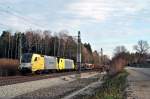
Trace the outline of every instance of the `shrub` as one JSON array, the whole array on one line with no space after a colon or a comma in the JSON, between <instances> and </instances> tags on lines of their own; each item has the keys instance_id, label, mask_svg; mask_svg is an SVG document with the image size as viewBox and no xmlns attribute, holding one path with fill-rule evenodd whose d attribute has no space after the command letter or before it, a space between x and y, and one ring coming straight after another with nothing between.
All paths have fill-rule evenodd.
<instances>
[{"instance_id":1,"label":"shrub","mask_svg":"<svg viewBox=\"0 0 150 99\"><path fill-rule=\"evenodd\" d=\"M115 75L117 73L122 71L126 63L126 61L124 59L120 58L112 60L109 74L111 75Z\"/></svg>"}]
</instances>

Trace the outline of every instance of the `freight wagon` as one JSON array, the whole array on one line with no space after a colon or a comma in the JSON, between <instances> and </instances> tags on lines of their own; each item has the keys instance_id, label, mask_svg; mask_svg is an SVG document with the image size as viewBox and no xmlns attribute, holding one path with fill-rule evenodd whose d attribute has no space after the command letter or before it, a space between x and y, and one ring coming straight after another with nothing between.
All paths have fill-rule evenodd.
<instances>
[{"instance_id":1,"label":"freight wagon","mask_svg":"<svg viewBox=\"0 0 150 99\"><path fill-rule=\"evenodd\" d=\"M75 68L74 61L70 59L58 58L53 56L49 56L37 54L29 53L24 53L21 58L21 63L19 67L19 71L24 74L27 73L31 72L34 73L48 72L53 71L59 71L70 70L74 70Z\"/></svg>"}]
</instances>

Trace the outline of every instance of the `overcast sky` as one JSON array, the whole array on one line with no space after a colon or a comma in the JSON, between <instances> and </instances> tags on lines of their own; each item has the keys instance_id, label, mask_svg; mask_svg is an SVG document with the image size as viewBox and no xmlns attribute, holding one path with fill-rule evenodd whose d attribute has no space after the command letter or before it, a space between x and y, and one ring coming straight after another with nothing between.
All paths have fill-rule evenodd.
<instances>
[{"instance_id":1,"label":"overcast sky","mask_svg":"<svg viewBox=\"0 0 150 99\"><path fill-rule=\"evenodd\" d=\"M30 28L35 29L50 30L53 32L57 32L61 30L68 30L70 33L70 35L77 35L77 31L81 31L82 38L82 42L89 42L92 46L92 50L100 50L100 48L103 48L105 54L111 55L113 54L113 50L116 46L121 45L125 45L128 50L132 51L133 50L132 46L136 44L138 40L147 40L150 44L150 0L0 0L0 31L8 29L14 31L24 31Z\"/></svg>"}]
</instances>

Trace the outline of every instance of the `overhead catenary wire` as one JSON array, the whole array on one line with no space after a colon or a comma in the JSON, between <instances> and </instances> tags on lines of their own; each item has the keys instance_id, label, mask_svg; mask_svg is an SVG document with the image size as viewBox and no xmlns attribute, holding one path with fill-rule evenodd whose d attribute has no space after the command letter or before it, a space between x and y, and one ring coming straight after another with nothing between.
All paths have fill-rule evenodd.
<instances>
[{"instance_id":1,"label":"overhead catenary wire","mask_svg":"<svg viewBox=\"0 0 150 99\"><path fill-rule=\"evenodd\" d=\"M4 12L3 12L12 16L12 15L20 19L20 20L23 21L23 23L25 23L25 25L29 25L30 24L30 25L33 25L39 28L41 28L41 27L44 28L47 26L44 27L44 26L37 24L37 23L33 22L33 19L30 18L30 19L28 19L29 17L27 18L22 15L21 14L19 11L17 11L10 8L10 7L7 7L7 9L5 9L0 6L0 11ZM9 9L11 9L9 10ZM8 8L9 8L9 9ZM10 11L11 10L11 11ZM2 14L1 15L2 15Z\"/></svg>"},{"instance_id":2,"label":"overhead catenary wire","mask_svg":"<svg viewBox=\"0 0 150 99\"><path fill-rule=\"evenodd\" d=\"M0 23L0 27L3 28L8 28L9 27L10 29L10 26L6 25L2 23Z\"/></svg>"},{"instance_id":3,"label":"overhead catenary wire","mask_svg":"<svg viewBox=\"0 0 150 99\"><path fill-rule=\"evenodd\" d=\"M28 24L33 25L37 27L44 27L40 25L35 23L31 20L30 20L25 17L21 15L22 14L17 11L14 11L12 8L11 11L9 10L10 8L9 6L7 9L3 9L0 5L0 11L4 13L1 13L1 16L7 14L12 16L12 15L18 18L20 19L18 20L21 20L25 25L27 25L25 24L30 25ZM1 23L0 22L0 26L3 28L13 28L11 26L6 24L5 22L5 24ZM6 56L6 52L8 55L9 58L10 56L10 50L9 52L10 48L10 36L9 39L9 46L7 53L6 51L5 49L5 54ZM9 9L8 10L8 8L9 8ZM13 11L13 12L12 13L12 11ZM16 50L17 50L17 49L16 48ZM12 55L12 52L11 53Z\"/></svg>"},{"instance_id":4,"label":"overhead catenary wire","mask_svg":"<svg viewBox=\"0 0 150 99\"><path fill-rule=\"evenodd\" d=\"M34 24L40 27L44 27L45 29L46 25L47 24L44 24L40 25L42 24L39 25L38 23L34 22L37 21L39 21L32 18L29 16L27 17L29 18L27 18L22 15L21 16L21 12L17 10L15 10L10 7L8 7L9 9L22 17L26 20L32 23L33 24ZM34 21L32 20L36 20Z\"/></svg>"}]
</instances>

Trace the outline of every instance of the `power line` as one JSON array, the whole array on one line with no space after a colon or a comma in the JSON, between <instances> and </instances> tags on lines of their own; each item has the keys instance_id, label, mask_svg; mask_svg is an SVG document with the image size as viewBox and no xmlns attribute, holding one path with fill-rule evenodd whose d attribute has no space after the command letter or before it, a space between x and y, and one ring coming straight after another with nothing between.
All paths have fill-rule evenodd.
<instances>
[{"instance_id":1,"label":"power line","mask_svg":"<svg viewBox=\"0 0 150 99\"><path fill-rule=\"evenodd\" d=\"M24 17L25 20L30 21L31 21L31 23L32 23L39 26L44 27L46 27L44 25L40 25L34 22L33 20L36 20L28 16L28 18L31 18L29 19L28 19L25 17L21 15L21 13L20 12L9 7L8 6L9 9L14 11L16 13L22 16L21 17ZM32 20L30 20L30 19L31 19Z\"/></svg>"},{"instance_id":2,"label":"power line","mask_svg":"<svg viewBox=\"0 0 150 99\"><path fill-rule=\"evenodd\" d=\"M3 26L0 28L6 28L11 27L2 23L0 23L0 26Z\"/></svg>"},{"instance_id":3,"label":"power line","mask_svg":"<svg viewBox=\"0 0 150 99\"><path fill-rule=\"evenodd\" d=\"M8 14L10 14L22 20L23 21L25 22L23 23L27 23L33 25L37 27L41 27L46 28L42 26L38 24L37 24L30 20L21 15L18 11L15 11L15 13L8 10L6 10L1 7L0 6L0 10ZM8 8L10 8L9 6Z\"/></svg>"},{"instance_id":4,"label":"power line","mask_svg":"<svg viewBox=\"0 0 150 99\"><path fill-rule=\"evenodd\" d=\"M4 25L0 23L1 28L6 28L6 26L4 26Z\"/></svg>"}]
</instances>

